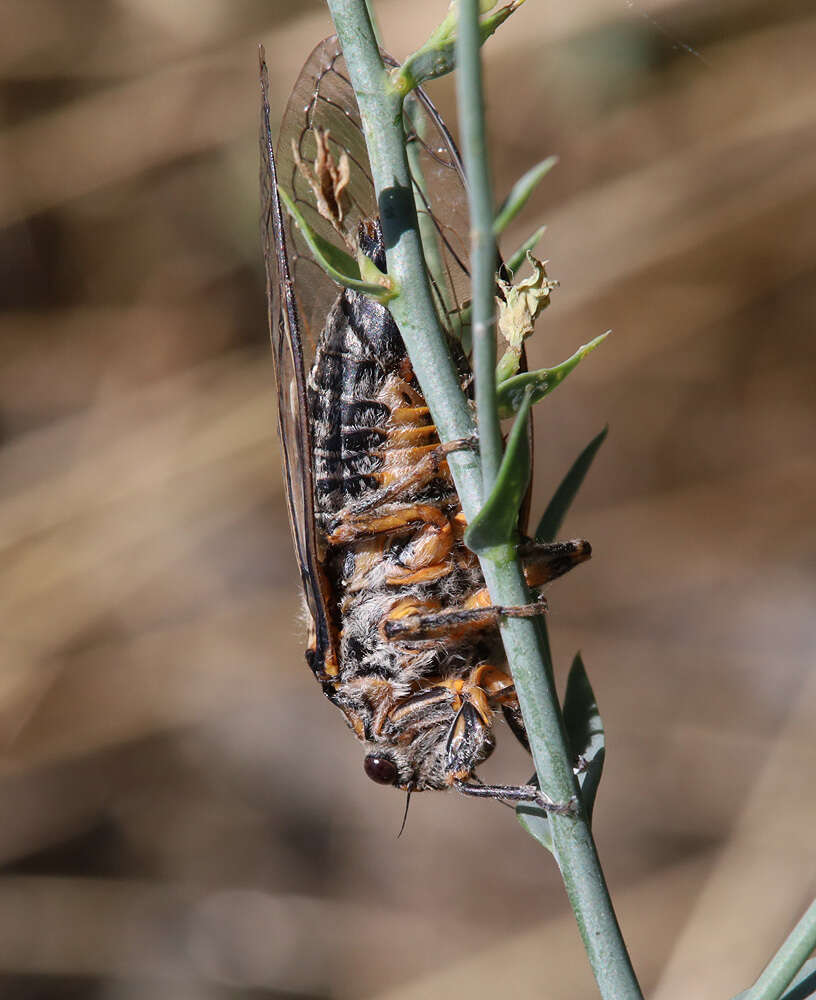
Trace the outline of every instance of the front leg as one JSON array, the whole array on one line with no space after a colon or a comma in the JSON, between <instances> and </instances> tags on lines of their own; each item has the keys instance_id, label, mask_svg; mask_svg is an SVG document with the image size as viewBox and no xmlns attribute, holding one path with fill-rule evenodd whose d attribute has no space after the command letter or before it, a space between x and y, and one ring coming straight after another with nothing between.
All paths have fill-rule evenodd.
<instances>
[{"instance_id":1,"label":"front leg","mask_svg":"<svg viewBox=\"0 0 816 1000\"><path fill-rule=\"evenodd\" d=\"M488 798L507 803L529 803L538 807L546 812L561 815L577 815L578 809L578 802L576 797L571 798L568 803L557 803L534 785L509 786L505 785L489 785L473 783L455 779L452 784L457 791L470 796Z\"/></svg>"}]
</instances>

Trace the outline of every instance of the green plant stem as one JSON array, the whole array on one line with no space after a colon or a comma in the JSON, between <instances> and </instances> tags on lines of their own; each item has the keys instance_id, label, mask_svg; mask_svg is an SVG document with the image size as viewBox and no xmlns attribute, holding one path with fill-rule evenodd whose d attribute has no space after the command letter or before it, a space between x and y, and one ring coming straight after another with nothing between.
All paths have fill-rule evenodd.
<instances>
[{"instance_id":1,"label":"green plant stem","mask_svg":"<svg viewBox=\"0 0 816 1000\"><path fill-rule=\"evenodd\" d=\"M483 498L487 498L495 482L501 461L503 449L496 396L496 330L494 289L495 285L496 253L493 225L494 211L486 137L479 23L479 0L459 0L455 50L457 71L456 81L462 155L469 187L471 267L472 324L472 366L475 379L480 454L482 470Z\"/></svg>"},{"instance_id":2,"label":"green plant stem","mask_svg":"<svg viewBox=\"0 0 816 1000\"><path fill-rule=\"evenodd\" d=\"M402 125L402 98L391 86L362 0L327 0L343 50L360 109L385 242L388 272L401 292L389 305L407 347L435 423L443 440L468 439L476 429L470 406L463 392L439 323L427 278ZM481 501L479 458L471 451L461 450L448 457L466 514L475 515Z\"/></svg>"},{"instance_id":3,"label":"green plant stem","mask_svg":"<svg viewBox=\"0 0 816 1000\"><path fill-rule=\"evenodd\" d=\"M470 437L475 427L470 406L460 386L433 303L425 269L401 121L401 100L389 82L362 0L327 0L343 49L362 118L387 251L388 272L401 292L388 305L399 327L436 426L443 441ZM601 993L605 1000L641 1000L641 994L617 923L586 817L580 805L577 815L551 817L555 853ZM556 694L546 635L540 620L506 619L500 628L515 683L542 788L556 801L569 801L577 792ZM527 604L529 596L523 574L511 545L491 552L481 563L488 589L496 604ZM449 462L466 519L472 521L482 505L481 464L474 453L462 449L450 455ZM489 287L492 295L492 262Z\"/></svg>"},{"instance_id":4,"label":"green plant stem","mask_svg":"<svg viewBox=\"0 0 816 1000\"><path fill-rule=\"evenodd\" d=\"M579 814L570 816L549 815L555 857L602 997L606 1000L642 1000L642 995L617 920L585 812L579 798ZM516 688L540 785L555 801L566 802L577 792L559 706L555 697L552 662L546 628L542 620L508 619L500 630ZM497 601L519 604L529 600L526 583L511 549L502 557L498 552L492 560L482 560L482 567L489 590Z\"/></svg>"},{"instance_id":5,"label":"green plant stem","mask_svg":"<svg viewBox=\"0 0 816 1000\"><path fill-rule=\"evenodd\" d=\"M778 1000L799 971L810 954L816 947L816 901L814 901L796 925L755 983L743 996L742 1000Z\"/></svg>"}]
</instances>

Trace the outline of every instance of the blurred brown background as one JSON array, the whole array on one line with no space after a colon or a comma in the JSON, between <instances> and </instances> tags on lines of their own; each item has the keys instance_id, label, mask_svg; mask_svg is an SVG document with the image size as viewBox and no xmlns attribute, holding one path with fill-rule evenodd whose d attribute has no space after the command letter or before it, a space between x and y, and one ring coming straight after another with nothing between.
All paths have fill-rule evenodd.
<instances>
[{"instance_id":1,"label":"blurred brown background","mask_svg":"<svg viewBox=\"0 0 816 1000\"><path fill-rule=\"evenodd\" d=\"M302 61L331 27L322 4L232 0L3 0L0 48L0 295L0 497L2 665L0 676L0 997L97 1000L279 998L594 997L594 989L552 860L521 832L509 810L448 795L416 796L401 840L402 797L364 779L359 749L304 667L296 574L283 502L257 229L257 41L269 51L273 114L280 114ZM594 827L643 987L655 998L729 997L750 982L814 892L814 485L814 259L816 248L816 14L808 1L551 0L526 4L486 47L497 193L549 152L562 157L504 249L546 221L543 250L562 285L533 345L533 364L555 363L607 327L615 333L539 410L536 498L539 509L575 454L606 421L612 429L565 531L592 539L596 558L551 591L551 629L561 684L573 652L581 647L607 724L608 758ZM387 47L404 57L445 13L443 0L377 3ZM489 775L520 781L530 768L506 731ZM451 81L443 80L431 91L455 131Z\"/></svg>"}]
</instances>

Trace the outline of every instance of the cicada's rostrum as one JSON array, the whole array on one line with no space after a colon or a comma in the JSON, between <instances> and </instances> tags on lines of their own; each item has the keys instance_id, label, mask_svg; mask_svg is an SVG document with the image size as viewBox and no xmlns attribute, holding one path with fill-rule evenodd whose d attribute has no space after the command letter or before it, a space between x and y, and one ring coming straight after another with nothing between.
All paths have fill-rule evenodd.
<instances>
[{"instance_id":1,"label":"cicada's rostrum","mask_svg":"<svg viewBox=\"0 0 816 1000\"><path fill-rule=\"evenodd\" d=\"M318 46L302 70L285 113L276 154L271 137L265 65L262 69L263 108L261 134L263 222L270 327L278 387L279 423L291 525L311 627L306 659L319 682L364 746L364 771L372 780L408 791L454 787L471 794L520 799L539 794L528 786L486 786L474 774L495 747L495 721L504 715L518 738L526 745L523 723L497 629L500 614L540 614L542 603L515 609L491 607L477 559L463 543L465 523L445 456L466 443L441 444L400 334L387 308L357 291L337 289L317 266L292 222L283 214L278 188L285 190L315 231L331 242L341 233L350 251L363 254L385 272L385 256L358 112L337 41L332 37ZM453 334L467 282L465 245L457 229L466 231L467 209L460 162L450 137L426 96L416 94L405 115L420 220L434 295L466 388L470 384L466 357ZM530 548L527 575L531 587L539 587L589 556L589 544L578 541Z\"/></svg>"}]
</instances>

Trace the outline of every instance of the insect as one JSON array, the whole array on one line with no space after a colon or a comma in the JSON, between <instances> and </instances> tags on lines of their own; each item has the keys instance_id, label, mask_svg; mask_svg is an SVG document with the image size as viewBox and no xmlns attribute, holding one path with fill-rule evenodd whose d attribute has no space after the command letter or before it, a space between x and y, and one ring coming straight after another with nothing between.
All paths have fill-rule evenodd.
<instances>
[{"instance_id":1,"label":"insect","mask_svg":"<svg viewBox=\"0 0 816 1000\"><path fill-rule=\"evenodd\" d=\"M441 444L399 332L387 308L358 292L336 287L312 259L300 233L282 209L278 186L286 190L316 232L334 243L341 232L350 250L363 253L384 272L385 256L357 106L336 37L315 48L301 73L289 101L275 154L271 133L266 67L261 53L262 110L261 135L262 236L267 278L270 329L278 386L279 425L291 526L310 625L306 662L364 747L364 771L373 781L408 791L455 788L467 794L510 800L543 800L537 787L482 784L474 772L495 748L495 721L503 715L526 747L523 721L498 632L499 616L541 614L542 602L521 608L492 607L476 556L463 544L465 522L445 456L464 443ZM458 232L468 213L461 165L452 140L428 98L420 92L412 98L405 116L417 207L435 300L466 388L470 381L466 357L454 335L468 285L465 244ZM575 541L528 547L527 583L538 588L590 556L589 543Z\"/></svg>"}]
</instances>

